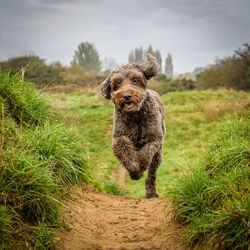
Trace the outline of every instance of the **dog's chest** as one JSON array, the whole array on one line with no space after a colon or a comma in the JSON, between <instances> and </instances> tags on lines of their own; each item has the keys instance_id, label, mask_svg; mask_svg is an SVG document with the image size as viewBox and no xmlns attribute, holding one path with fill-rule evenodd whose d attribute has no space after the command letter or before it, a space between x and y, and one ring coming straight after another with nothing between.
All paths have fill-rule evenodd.
<instances>
[{"instance_id":1,"label":"dog's chest","mask_svg":"<svg viewBox=\"0 0 250 250\"><path fill-rule=\"evenodd\" d=\"M148 121L147 117L131 117L128 119L124 119L122 122L123 132L125 132L124 135L126 135L134 144L134 146L139 147L141 147L147 143L150 139L152 133L150 124Z\"/></svg>"}]
</instances>

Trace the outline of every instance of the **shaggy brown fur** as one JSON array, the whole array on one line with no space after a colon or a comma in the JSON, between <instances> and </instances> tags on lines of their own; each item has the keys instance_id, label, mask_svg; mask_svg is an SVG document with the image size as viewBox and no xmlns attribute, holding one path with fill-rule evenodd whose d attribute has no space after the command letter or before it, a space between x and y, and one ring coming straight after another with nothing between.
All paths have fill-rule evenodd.
<instances>
[{"instance_id":1,"label":"shaggy brown fur","mask_svg":"<svg viewBox=\"0 0 250 250\"><path fill-rule=\"evenodd\" d=\"M147 82L159 72L159 66L155 59L152 55L148 54L148 61L144 64L131 64L125 65L111 72L101 86L101 91L103 96L108 99L112 99L115 105L114 118L113 143L112 142L113 151L116 156L128 171L132 180L136 180L141 178L145 170L148 169L148 175L146 181L146 198L158 197L156 190L156 176L158 167L162 160L162 145L165 132L164 115L164 107L158 94L151 90L147 89Z\"/></svg>"}]
</instances>

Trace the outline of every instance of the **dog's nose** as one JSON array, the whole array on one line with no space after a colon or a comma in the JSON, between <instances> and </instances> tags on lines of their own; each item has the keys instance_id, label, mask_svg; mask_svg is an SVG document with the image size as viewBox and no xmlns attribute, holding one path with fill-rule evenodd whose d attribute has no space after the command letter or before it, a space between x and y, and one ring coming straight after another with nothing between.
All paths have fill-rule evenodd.
<instances>
[{"instance_id":1,"label":"dog's nose","mask_svg":"<svg viewBox=\"0 0 250 250\"><path fill-rule=\"evenodd\" d=\"M123 95L123 98L127 101L131 99L132 95L129 93L127 93Z\"/></svg>"}]
</instances>

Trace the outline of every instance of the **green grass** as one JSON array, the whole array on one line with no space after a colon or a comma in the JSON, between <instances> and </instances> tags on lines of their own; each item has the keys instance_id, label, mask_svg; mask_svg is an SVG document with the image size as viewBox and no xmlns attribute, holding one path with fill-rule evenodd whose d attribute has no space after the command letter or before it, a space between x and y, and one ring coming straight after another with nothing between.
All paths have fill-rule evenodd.
<instances>
[{"instance_id":1,"label":"green grass","mask_svg":"<svg viewBox=\"0 0 250 250\"><path fill-rule=\"evenodd\" d=\"M211 137L221 132L225 128L226 124L227 115L235 112L240 115L245 112L246 106L250 99L248 94L244 92L230 92L200 91L189 91L187 92L172 92L162 96L166 112L166 117L165 121L167 130L163 152L164 160L159 169L157 178L158 192L160 196L164 196L169 188L173 185L174 177L178 176L184 168L197 165L204 147ZM70 124L74 125L87 148L90 165L94 172L95 178L100 179L107 178L118 169L119 163L113 154L111 146L113 123L113 105L111 101L106 100L98 94L69 93L71 94L57 93L48 95L49 100L58 110L62 111L64 116ZM132 181L126 174L126 195L131 197L142 198L145 194L144 185L145 175L140 181Z\"/></svg>"},{"instance_id":2,"label":"green grass","mask_svg":"<svg viewBox=\"0 0 250 250\"><path fill-rule=\"evenodd\" d=\"M140 181L133 181L126 175L126 189L121 189L111 176L116 176L119 164L112 152L113 104L98 94L77 93L65 94L61 93L41 95L32 85L23 81L20 77L0 73L0 243L0 249L8 249L16 244L23 245L27 248L53 248L53 235L52 228L65 225L59 215L62 198L69 192L69 186L85 183L107 193L132 197L141 198L145 195L144 185L145 175ZM210 241L216 248L245 248L247 240L249 201L246 195L248 191L249 171L246 165L249 159L249 120L247 120L247 108L249 104L249 94L242 92L189 91L189 92L172 92L162 96L166 112L166 122L167 133L165 138L163 152L164 160L158 171L157 188L160 196L172 195L176 217L180 223L188 225L187 240L191 245L201 241ZM204 157L200 160L205 149L206 153Z\"/></svg>"},{"instance_id":3,"label":"green grass","mask_svg":"<svg viewBox=\"0 0 250 250\"><path fill-rule=\"evenodd\" d=\"M54 110L42 96L33 88L31 84L25 82L18 76L10 76L7 74L0 73L0 193L0 249L7 249L18 246L25 245L26 248L45 249L53 248L53 238L52 227L64 226L64 223L59 214L59 209L62 203L63 196L70 192L69 186L76 184L91 183L93 182L85 151L85 146L81 144L77 133L58 116L56 116Z\"/></svg>"},{"instance_id":4,"label":"green grass","mask_svg":"<svg viewBox=\"0 0 250 250\"><path fill-rule=\"evenodd\" d=\"M186 240L191 245L198 243L210 243L213 248L223 249L245 249L248 239L247 231L249 226L249 201L246 195L246 188L249 183L249 173L246 165L249 158L249 146L246 139L249 122L246 118L250 99L249 94L245 92L219 91L192 91L187 92L172 92L161 96L166 110L166 117L165 121L167 131L165 139L163 152L164 160L158 171L157 188L159 196L172 196L176 217L180 223L187 226ZM62 111L65 119L77 129L79 135L82 139L82 143L87 145L90 166L93 170L95 178L102 181L102 188L105 192L137 198L143 198L145 194L144 186L145 176L139 181L132 181L126 174L126 192L121 193L117 184L107 179L117 171L119 163L112 153L111 143L112 139L113 104L99 95L75 93L67 94L60 93L56 94L48 94L49 100L58 110ZM201 160L204 151L208 152Z\"/></svg>"},{"instance_id":5,"label":"green grass","mask_svg":"<svg viewBox=\"0 0 250 250\"><path fill-rule=\"evenodd\" d=\"M35 91L33 85L25 82L18 76L12 76L9 74L0 73L0 102L3 106L5 115L9 116L14 119L16 123L22 123L26 125L26 126L41 125L47 120L48 116L52 116L52 110L47 102L39 93Z\"/></svg>"},{"instance_id":6,"label":"green grass","mask_svg":"<svg viewBox=\"0 0 250 250\"><path fill-rule=\"evenodd\" d=\"M73 126L78 131L79 139L81 140L82 144L86 146L86 151L89 157L90 166L93 171L93 174L98 183L104 183L108 179L113 170L117 169L119 162L113 155L111 145L112 140L113 108L110 102L97 95L76 93L70 94L58 93L56 94L49 94L48 98L53 105L62 113L66 121ZM97 188L105 191L103 184Z\"/></svg>"},{"instance_id":7,"label":"green grass","mask_svg":"<svg viewBox=\"0 0 250 250\"><path fill-rule=\"evenodd\" d=\"M198 166L192 168L176 179L174 184L169 193L173 201L173 208L177 219L181 222L190 225L186 235L187 242L191 244L202 243L210 243L213 248L220 249L248 249L249 243L249 220L250 216L249 183L250 174L249 167L249 155L250 138L249 117L246 116L240 117L234 116L227 121L224 131L218 135L207 145L205 153Z\"/></svg>"}]
</instances>

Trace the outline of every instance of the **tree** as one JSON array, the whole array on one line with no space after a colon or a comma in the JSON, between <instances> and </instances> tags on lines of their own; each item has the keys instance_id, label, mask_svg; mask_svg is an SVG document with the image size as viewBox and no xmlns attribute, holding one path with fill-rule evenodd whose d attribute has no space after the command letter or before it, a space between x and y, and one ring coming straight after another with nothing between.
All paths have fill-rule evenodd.
<instances>
[{"instance_id":1,"label":"tree","mask_svg":"<svg viewBox=\"0 0 250 250\"><path fill-rule=\"evenodd\" d=\"M13 57L5 61L0 62L0 68L4 71L9 71L12 73L10 74L15 74L23 72L24 74L24 79L27 81L32 82L37 84L37 86L41 86L45 84L48 85L61 83L62 79L60 74L65 68L58 62L52 63L54 64L47 65L44 59L42 59L35 55L26 55L18 57Z\"/></svg>"},{"instance_id":2,"label":"tree","mask_svg":"<svg viewBox=\"0 0 250 250\"><path fill-rule=\"evenodd\" d=\"M239 49L235 51L237 57L240 59L244 66L243 67L243 71L241 80L238 87L240 89L249 90L250 88L250 45L247 43L243 45L244 47Z\"/></svg>"},{"instance_id":3,"label":"tree","mask_svg":"<svg viewBox=\"0 0 250 250\"><path fill-rule=\"evenodd\" d=\"M160 70L162 73L162 59L161 54L159 50L157 50L153 52L153 54L156 58L158 63L160 66Z\"/></svg>"},{"instance_id":4,"label":"tree","mask_svg":"<svg viewBox=\"0 0 250 250\"><path fill-rule=\"evenodd\" d=\"M146 57L147 53L149 53L156 57L158 64L159 62L160 68L161 70L162 68L162 59L161 54L159 50L154 51L151 45L147 48L149 49L144 50L142 47L136 48L129 53L128 59L128 63L132 63L141 64L145 62L146 61Z\"/></svg>"},{"instance_id":5,"label":"tree","mask_svg":"<svg viewBox=\"0 0 250 250\"><path fill-rule=\"evenodd\" d=\"M216 63L205 70L205 71L201 72L197 80L198 84L197 85L199 89L204 89L211 88L215 89L221 87L225 88L244 89L241 85L242 79L243 74L244 76L244 63L238 58L234 55L231 57L227 57L216 61Z\"/></svg>"},{"instance_id":6,"label":"tree","mask_svg":"<svg viewBox=\"0 0 250 250\"><path fill-rule=\"evenodd\" d=\"M160 71L162 72L162 59L161 54L159 50L155 50L155 52L150 44L148 48L149 49L147 49L145 54L149 53L153 55L155 57L156 57L158 63L160 67Z\"/></svg>"},{"instance_id":7,"label":"tree","mask_svg":"<svg viewBox=\"0 0 250 250\"><path fill-rule=\"evenodd\" d=\"M102 62L102 71L110 71L114 70L114 69L119 67L118 63L116 62L114 58L105 58Z\"/></svg>"},{"instance_id":8,"label":"tree","mask_svg":"<svg viewBox=\"0 0 250 250\"><path fill-rule=\"evenodd\" d=\"M150 44L147 50L147 53L154 54L153 49L151 45Z\"/></svg>"},{"instance_id":9,"label":"tree","mask_svg":"<svg viewBox=\"0 0 250 250\"><path fill-rule=\"evenodd\" d=\"M88 42L83 42L78 45L78 49L75 52L73 60L76 63L80 64L83 68L85 72L88 72L99 73L101 68L101 63L99 57L99 55L93 44Z\"/></svg>"},{"instance_id":10,"label":"tree","mask_svg":"<svg viewBox=\"0 0 250 250\"><path fill-rule=\"evenodd\" d=\"M226 57L222 59L216 60L215 64L211 65L202 72L199 75L197 79L197 88L202 89L214 88L214 89L222 87L225 88L231 88L239 90L250 90L250 44L244 44L240 49L236 50L234 56Z\"/></svg>"},{"instance_id":11,"label":"tree","mask_svg":"<svg viewBox=\"0 0 250 250\"><path fill-rule=\"evenodd\" d=\"M172 77L173 79L173 68L172 57L170 53L169 53L167 57L166 56L165 67L164 73L168 76L167 77L171 79Z\"/></svg>"},{"instance_id":12,"label":"tree","mask_svg":"<svg viewBox=\"0 0 250 250\"><path fill-rule=\"evenodd\" d=\"M136 48L130 52L128 59L129 64L130 63L134 63L141 64L145 62L146 60L146 54L142 47L138 47L140 48Z\"/></svg>"}]
</instances>

